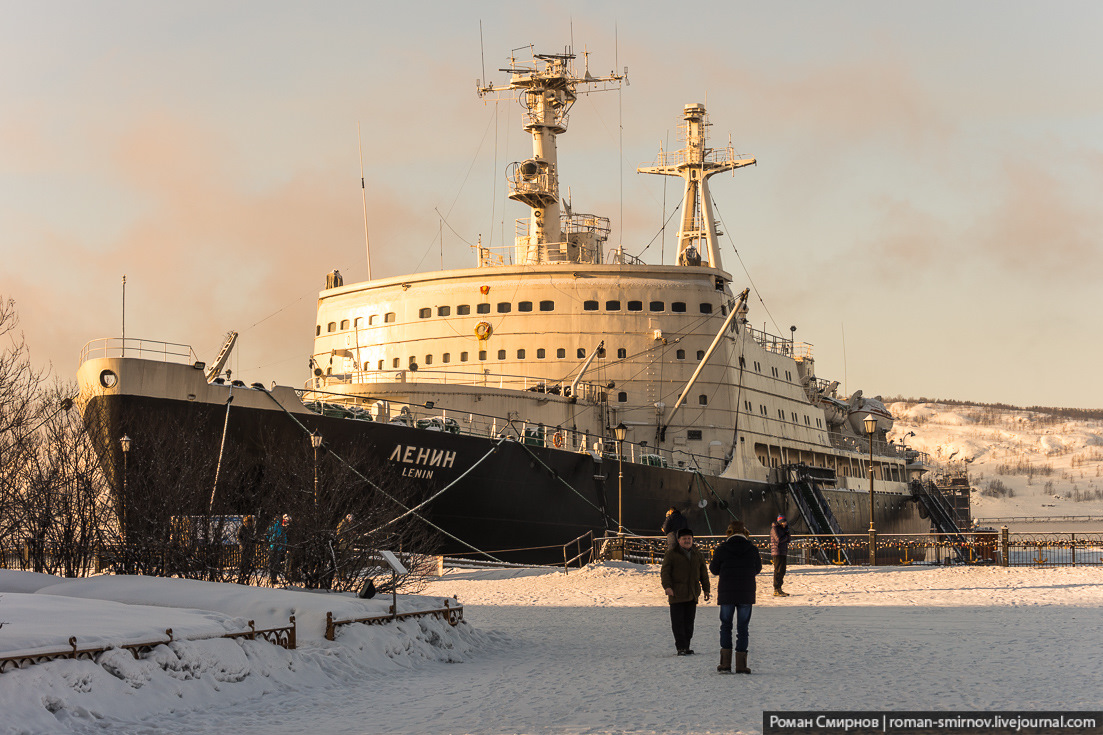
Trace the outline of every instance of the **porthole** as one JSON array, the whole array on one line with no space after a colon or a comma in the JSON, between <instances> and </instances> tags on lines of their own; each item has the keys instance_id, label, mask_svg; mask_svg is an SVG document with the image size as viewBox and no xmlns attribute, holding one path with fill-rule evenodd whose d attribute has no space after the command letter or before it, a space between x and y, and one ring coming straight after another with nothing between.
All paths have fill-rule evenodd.
<instances>
[{"instance_id":1,"label":"porthole","mask_svg":"<svg viewBox=\"0 0 1103 735\"><path fill-rule=\"evenodd\" d=\"M99 379L101 384L104 388L112 388L118 384L118 378L117 374L110 370L106 369L100 373Z\"/></svg>"}]
</instances>

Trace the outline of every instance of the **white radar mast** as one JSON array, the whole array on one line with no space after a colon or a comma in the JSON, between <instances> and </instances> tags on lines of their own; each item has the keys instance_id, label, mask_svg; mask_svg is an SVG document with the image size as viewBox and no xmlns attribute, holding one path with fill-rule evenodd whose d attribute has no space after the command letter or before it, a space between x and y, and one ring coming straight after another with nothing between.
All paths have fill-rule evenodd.
<instances>
[{"instance_id":1,"label":"white radar mast","mask_svg":"<svg viewBox=\"0 0 1103 735\"><path fill-rule=\"evenodd\" d=\"M592 76L587 67L580 78L573 68L574 53L532 55L532 63L520 63L511 55L510 67L500 70L511 74L510 82L500 86L477 82L477 91L482 99L494 94L493 100L511 98L515 89L523 108L523 129L532 135L533 155L529 160L511 163L506 172L510 190L509 198L531 207L531 218L517 220L515 258L517 264L535 264L549 262L602 262L601 246L609 234L608 219L569 212L564 217L561 210L556 138L567 130L569 110L576 100L579 86L584 86L583 93L616 89L627 76L627 66L622 74L612 73L603 77Z\"/></svg>"},{"instance_id":2,"label":"white radar mast","mask_svg":"<svg viewBox=\"0 0 1103 735\"><path fill-rule=\"evenodd\" d=\"M700 265L702 253L706 255L708 263L713 268L722 269L716 229L707 179L717 173L756 164L755 157L737 158L731 145L723 149L710 149L706 147L708 122L704 104L692 103L684 106L684 124L679 127L683 131L686 147L674 153L661 152L656 164L638 167L637 172L681 177L686 180L678 240L678 265Z\"/></svg>"}]
</instances>

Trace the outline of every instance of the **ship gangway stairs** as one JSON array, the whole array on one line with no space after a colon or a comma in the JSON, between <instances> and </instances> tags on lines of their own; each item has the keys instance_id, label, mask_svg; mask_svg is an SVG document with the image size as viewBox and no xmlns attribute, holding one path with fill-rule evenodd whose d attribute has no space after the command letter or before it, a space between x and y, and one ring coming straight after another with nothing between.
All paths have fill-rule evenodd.
<instances>
[{"instance_id":1,"label":"ship gangway stairs","mask_svg":"<svg viewBox=\"0 0 1103 735\"><path fill-rule=\"evenodd\" d=\"M952 508L936 485L932 482L928 481L913 480L910 484L912 496L922 509L926 511L932 523L933 528L939 533L948 536L954 544L955 551L959 561L965 563L965 557L963 551L967 541L954 519L954 513Z\"/></svg>"},{"instance_id":2,"label":"ship gangway stairs","mask_svg":"<svg viewBox=\"0 0 1103 735\"><path fill-rule=\"evenodd\" d=\"M799 463L779 467L790 495L800 511L802 517L810 532L819 536L834 536L838 544L839 559L848 564L852 563L843 542L841 528L821 490L822 485L833 485L838 481L834 470ZM834 563L824 548L820 548L816 551L824 563Z\"/></svg>"}]
</instances>

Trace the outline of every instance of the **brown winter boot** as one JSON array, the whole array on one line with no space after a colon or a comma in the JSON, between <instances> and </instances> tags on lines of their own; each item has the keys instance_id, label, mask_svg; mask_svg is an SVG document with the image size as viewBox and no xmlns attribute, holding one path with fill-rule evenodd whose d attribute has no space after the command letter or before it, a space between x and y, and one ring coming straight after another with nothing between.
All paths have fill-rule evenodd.
<instances>
[{"instance_id":1,"label":"brown winter boot","mask_svg":"<svg viewBox=\"0 0 1103 735\"><path fill-rule=\"evenodd\" d=\"M720 663L717 667L717 671L720 673L731 673L732 649L721 649Z\"/></svg>"},{"instance_id":2,"label":"brown winter boot","mask_svg":"<svg viewBox=\"0 0 1103 735\"><path fill-rule=\"evenodd\" d=\"M748 668L747 663L747 652L743 651L735 651L736 664L735 673L751 674L751 669Z\"/></svg>"}]
</instances>

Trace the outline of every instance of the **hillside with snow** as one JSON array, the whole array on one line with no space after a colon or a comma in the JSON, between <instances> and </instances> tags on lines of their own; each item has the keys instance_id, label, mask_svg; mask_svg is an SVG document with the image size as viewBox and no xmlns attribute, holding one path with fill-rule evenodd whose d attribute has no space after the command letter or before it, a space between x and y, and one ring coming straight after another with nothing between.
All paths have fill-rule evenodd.
<instances>
[{"instance_id":1,"label":"hillside with snow","mask_svg":"<svg viewBox=\"0 0 1103 735\"><path fill-rule=\"evenodd\" d=\"M1103 516L1103 419L1070 419L1056 412L957 404L897 402L886 404L896 420L889 439L928 454L935 472L960 470L967 465L972 492L973 516L979 518L1034 516Z\"/></svg>"}]
</instances>

